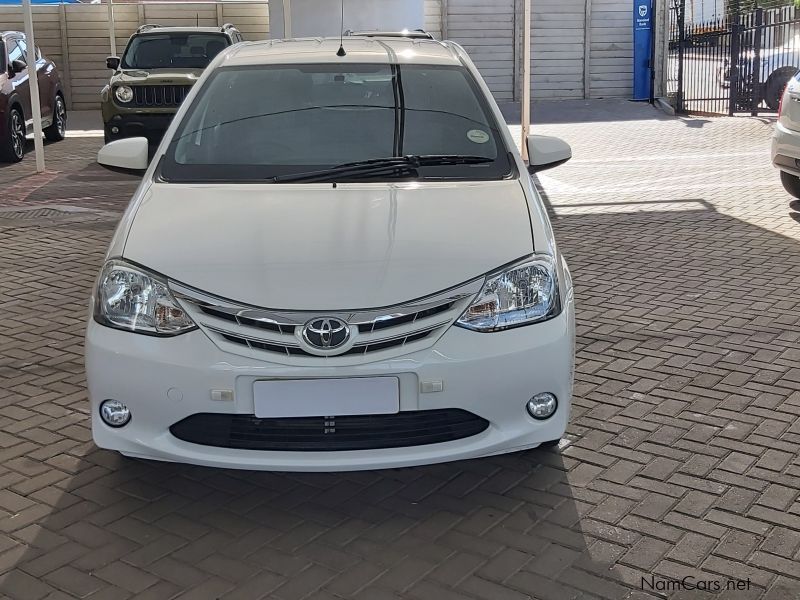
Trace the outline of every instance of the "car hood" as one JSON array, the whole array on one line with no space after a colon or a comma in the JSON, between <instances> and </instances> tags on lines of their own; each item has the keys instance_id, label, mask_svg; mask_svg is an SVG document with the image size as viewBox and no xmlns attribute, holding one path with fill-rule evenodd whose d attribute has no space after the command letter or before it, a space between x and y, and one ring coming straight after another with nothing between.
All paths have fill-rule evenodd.
<instances>
[{"instance_id":1,"label":"car hood","mask_svg":"<svg viewBox=\"0 0 800 600\"><path fill-rule=\"evenodd\" d=\"M334 190L330 184L215 185L152 184L138 207L127 235L123 256L170 278L209 293L256 306L292 310L334 310L389 306L435 293L475 278L534 251L528 206L519 180L458 184L341 184Z\"/></svg>"}]
</instances>

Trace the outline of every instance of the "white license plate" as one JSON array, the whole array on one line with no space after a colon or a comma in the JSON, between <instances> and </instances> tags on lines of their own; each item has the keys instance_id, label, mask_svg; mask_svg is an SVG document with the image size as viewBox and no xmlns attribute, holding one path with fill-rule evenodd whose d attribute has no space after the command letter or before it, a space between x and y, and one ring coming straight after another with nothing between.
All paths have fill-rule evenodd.
<instances>
[{"instance_id":1,"label":"white license plate","mask_svg":"<svg viewBox=\"0 0 800 600\"><path fill-rule=\"evenodd\" d=\"M254 389L255 416L261 418L300 417L313 416L337 416L371 414L390 414L399 412L399 382L397 377L374 377L368 378L315 379L295 380L277 380L255 381Z\"/></svg>"}]
</instances>

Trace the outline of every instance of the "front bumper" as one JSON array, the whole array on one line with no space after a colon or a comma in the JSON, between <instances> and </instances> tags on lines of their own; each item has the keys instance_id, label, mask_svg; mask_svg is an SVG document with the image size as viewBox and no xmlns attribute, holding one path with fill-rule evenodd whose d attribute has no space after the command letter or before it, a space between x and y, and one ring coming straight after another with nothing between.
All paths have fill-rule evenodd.
<instances>
[{"instance_id":1,"label":"front bumper","mask_svg":"<svg viewBox=\"0 0 800 600\"><path fill-rule=\"evenodd\" d=\"M771 158L774 167L800 177L800 132L789 129L778 120L775 125L771 148Z\"/></svg>"},{"instance_id":2,"label":"front bumper","mask_svg":"<svg viewBox=\"0 0 800 600\"><path fill-rule=\"evenodd\" d=\"M151 114L138 113L118 114L114 115L110 120L104 123L104 131L106 140L111 141L132 137L146 137L152 145L160 141L173 119L174 113L162 113Z\"/></svg>"},{"instance_id":3,"label":"front bumper","mask_svg":"<svg viewBox=\"0 0 800 600\"><path fill-rule=\"evenodd\" d=\"M86 362L94 442L101 448L117 450L129 456L218 467L283 471L341 471L401 467L473 458L527 449L563 436L570 412L574 361L574 309L571 289L561 315L547 322L496 333L477 333L452 326L433 347L400 357L344 367L304 367L280 365L223 352L199 329L174 338L158 338L118 331L90 321L86 341ZM292 378L360 377L395 375L400 380L400 411L460 408L490 421L488 428L476 435L449 442L396 448L315 452L240 450L184 442L170 433L170 426L195 413L254 414L253 382L261 379ZM101 401L111 398L123 401L132 411L130 424L116 430L104 424L98 415ZM558 411L547 420L537 421L527 414L524 404L538 392L550 392L558 396ZM443 391L420 394L420 381L443 381ZM226 402L211 399L211 390L234 390L234 400Z\"/></svg>"}]
</instances>

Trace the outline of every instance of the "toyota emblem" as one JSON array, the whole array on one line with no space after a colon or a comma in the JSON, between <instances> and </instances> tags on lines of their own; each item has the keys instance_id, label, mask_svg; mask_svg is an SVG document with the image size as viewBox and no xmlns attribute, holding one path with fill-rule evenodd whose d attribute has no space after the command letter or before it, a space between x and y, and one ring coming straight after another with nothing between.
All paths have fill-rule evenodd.
<instances>
[{"instance_id":1,"label":"toyota emblem","mask_svg":"<svg viewBox=\"0 0 800 600\"><path fill-rule=\"evenodd\" d=\"M313 348L324 350L329 350L337 348L346 343L350 335L350 330L347 323L339 319L330 317L320 317L312 320L306 323L302 331L302 337Z\"/></svg>"}]
</instances>

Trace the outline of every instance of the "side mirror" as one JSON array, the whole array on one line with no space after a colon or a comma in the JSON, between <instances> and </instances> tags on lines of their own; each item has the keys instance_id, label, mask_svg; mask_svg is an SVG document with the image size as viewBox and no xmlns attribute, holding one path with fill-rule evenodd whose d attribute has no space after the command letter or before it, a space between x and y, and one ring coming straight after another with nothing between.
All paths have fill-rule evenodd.
<instances>
[{"instance_id":1,"label":"side mirror","mask_svg":"<svg viewBox=\"0 0 800 600\"><path fill-rule=\"evenodd\" d=\"M97 162L104 166L134 171L143 171L147 169L148 165L148 142L147 138L141 137L134 137L113 141L105 145L98 151Z\"/></svg>"},{"instance_id":2,"label":"side mirror","mask_svg":"<svg viewBox=\"0 0 800 600\"><path fill-rule=\"evenodd\" d=\"M118 70L120 63L120 58L115 56L111 56L106 58L106 67L112 70Z\"/></svg>"},{"instance_id":3,"label":"side mirror","mask_svg":"<svg viewBox=\"0 0 800 600\"><path fill-rule=\"evenodd\" d=\"M18 59L12 61L10 66L12 74L17 74L22 72L27 69L27 64L23 61Z\"/></svg>"},{"instance_id":4,"label":"side mirror","mask_svg":"<svg viewBox=\"0 0 800 600\"><path fill-rule=\"evenodd\" d=\"M557 137L538 135L528 135L526 140L529 160L529 172L534 173L558 166L568 161L572 156L571 147L564 141Z\"/></svg>"}]
</instances>

